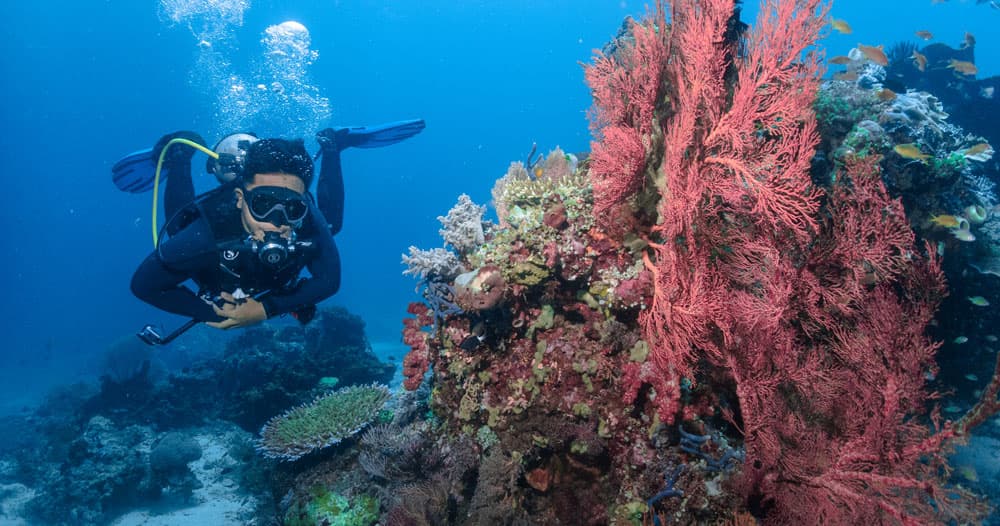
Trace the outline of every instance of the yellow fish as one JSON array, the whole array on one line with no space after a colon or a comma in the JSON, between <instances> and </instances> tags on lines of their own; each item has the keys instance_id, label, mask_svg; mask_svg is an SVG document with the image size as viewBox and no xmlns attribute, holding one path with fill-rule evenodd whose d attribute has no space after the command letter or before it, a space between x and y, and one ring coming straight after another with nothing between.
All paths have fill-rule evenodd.
<instances>
[{"instance_id":1,"label":"yellow fish","mask_svg":"<svg viewBox=\"0 0 1000 526\"><path fill-rule=\"evenodd\" d=\"M962 466L958 468L958 472L961 476L961 477L970 482L978 482L978 476L976 470L971 466Z\"/></svg>"},{"instance_id":2,"label":"yellow fish","mask_svg":"<svg viewBox=\"0 0 1000 526\"><path fill-rule=\"evenodd\" d=\"M931 217L930 222L935 225L946 228L958 228L962 223L962 219L953 215L935 215Z\"/></svg>"},{"instance_id":3,"label":"yellow fish","mask_svg":"<svg viewBox=\"0 0 1000 526\"><path fill-rule=\"evenodd\" d=\"M888 58L883 49L883 45L871 46L864 45L859 43L856 48L869 60L879 65L884 66L888 66Z\"/></svg>"},{"instance_id":4,"label":"yellow fish","mask_svg":"<svg viewBox=\"0 0 1000 526\"><path fill-rule=\"evenodd\" d=\"M991 146L987 143L979 143L963 151L965 156L972 156L980 154L986 152Z\"/></svg>"},{"instance_id":5,"label":"yellow fish","mask_svg":"<svg viewBox=\"0 0 1000 526\"><path fill-rule=\"evenodd\" d=\"M843 71L834 74L833 77L834 80L847 81L855 81L859 79L857 71Z\"/></svg>"},{"instance_id":6,"label":"yellow fish","mask_svg":"<svg viewBox=\"0 0 1000 526\"><path fill-rule=\"evenodd\" d=\"M851 34L852 30L851 26L844 20L834 19L831 18L830 23L831 27L835 30L843 34Z\"/></svg>"},{"instance_id":7,"label":"yellow fish","mask_svg":"<svg viewBox=\"0 0 1000 526\"><path fill-rule=\"evenodd\" d=\"M921 152L918 146L912 143L907 144L900 144L895 146L894 150L897 154L906 159L919 160L923 161L933 156Z\"/></svg>"},{"instance_id":8,"label":"yellow fish","mask_svg":"<svg viewBox=\"0 0 1000 526\"><path fill-rule=\"evenodd\" d=\"M974 75L978 73L978 68L972 62L950 59L947 67L953 69L957 72L967 75Z\"/></svg>"},{"instance_id":9,"label":"yellow fish","mask_svg":"<svg viewBox=\"0 0 1000 526\"><path fill-rule=\"evenodd\" d=\"M972 297L967 297L968 301L974 305L982 307L989 306L990 304L988 300L982 296L974 296Z\"/></svg>"},{"instance_id":10,"label":"yellow fish","mask_svg":"<svg viewBox=\"0 0 1000 526\"><path fill-rule=\"evenodd\" d=\"M896 99L897 95L892 90L883 88L883 89L876 93L876 97L881 101L887 102Z\"/></svg>"}]
</instances>

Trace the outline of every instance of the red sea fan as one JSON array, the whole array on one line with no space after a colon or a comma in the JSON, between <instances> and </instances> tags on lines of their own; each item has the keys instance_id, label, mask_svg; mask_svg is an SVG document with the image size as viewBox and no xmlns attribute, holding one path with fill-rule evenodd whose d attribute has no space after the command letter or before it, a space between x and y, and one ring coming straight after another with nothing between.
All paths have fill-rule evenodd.
<instances>
[{"instance_id":1,"label":"red sea fan","mask_svg":"<svg viewBox=\"0 0 1000 526\"><path fill-rule=\"evenodd\" d=\"M413 302L408 307L408 312L417 316L404 319L403 339L405 344L409 346L411 350L404 358L403 363L404 387L408 390L416 390L422 382L425 374L429 368L431 360L430 334L422 329L433 324L433 316L429 308L421 303Z\"/></svg>"},{"instance_id":2,"label":"red sea fan","mask_svg":"<svg viewBox=\"0 0 1000 526\"><path fill-rule=\"evenodd\" d=\"M593 64L585 69L585 79L592 91L594 102L591 112L591 125L601 138L592 143L590 175L594 187L595 215L600 218L608 218L607 213L641 188L644 176L643 171L647 152L643 140L651 134L654 124L654 112L662 90L663 70L667 57L665 22L662 9L655 20L641 24L628 20L627 32L616 39L614 52L596 54Z\"/></svg>"}]
</instances>

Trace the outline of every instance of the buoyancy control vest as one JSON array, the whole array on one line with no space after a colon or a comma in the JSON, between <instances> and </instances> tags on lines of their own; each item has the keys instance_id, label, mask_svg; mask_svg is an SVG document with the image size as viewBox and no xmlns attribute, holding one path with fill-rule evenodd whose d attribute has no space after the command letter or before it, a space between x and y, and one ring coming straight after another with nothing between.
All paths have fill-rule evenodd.
<instances>
[{"instance_id":1,"label":"buoyancy control vest","mask_svg":"<svg viewBox=\"0 0 1000 526\"><path fill-rule=\"evenodd\" d=\"M174 235L199 220L204 220L213 238L217 262L215 267L202 269L191 278L199 285L199 296L214 298L222 291L232 292L238 289L252 296L268 291L282 293L293 292L299 281L299 275L315 253L313 241L295 236L291 239L283 239L276 235L267 237L263 242L253 239L244 228L234 191L237 187L235 183L223 185L200 196L180 211L164 225L163 230L169 236ZM310 228L307 223L301 231Z\"/></svg>"}]
</instances>

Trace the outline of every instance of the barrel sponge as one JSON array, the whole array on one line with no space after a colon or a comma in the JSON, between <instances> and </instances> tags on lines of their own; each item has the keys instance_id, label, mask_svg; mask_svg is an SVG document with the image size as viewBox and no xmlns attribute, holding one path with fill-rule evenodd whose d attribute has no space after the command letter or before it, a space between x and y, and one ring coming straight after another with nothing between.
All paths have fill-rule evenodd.
<instances>
[{"instance_id":1,"label":"barrel sponge","mask_svg":"<svg viewBox=\"0 0 1000 526\"><path fill-rule=\"evenodd\" d=\"M289 461L297 459L311 452L333 445L354 434L375 418L391 394L385 385L371 384L345 387L330 393L319 396L311 402L292 409L271 419L263 426L257 447L266 457Z\"/></svg>"}]
</instances>

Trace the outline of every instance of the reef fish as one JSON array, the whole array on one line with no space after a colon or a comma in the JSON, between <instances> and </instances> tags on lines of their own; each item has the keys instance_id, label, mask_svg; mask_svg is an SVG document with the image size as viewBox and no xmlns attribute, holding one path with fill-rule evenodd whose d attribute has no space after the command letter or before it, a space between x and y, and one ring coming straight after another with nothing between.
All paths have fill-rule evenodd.
<instances>
[{"instance_id":1,"label":"reef fish","mask_svg":"<svg viewBox=\"0 0 1000 526\"><path fill-rule=\"evenodd\" d=\"M857 81L859 77L857 71L844 71L833 74L833 80L848 81Z\"/></svg>"},{"instance_id":2,"label":"reef fish","mask_svg":"<svg viewBox=\"0 0 1000 526\"><path fill-rule=\"evenodd\" d=\"M950 59L948 67L953 69L957 72L961 73L965 75L974 75L978 73L978 68L972 62Z\"/></svg>"},{"instance_id":3,"label":"reef fish","mask_svg":"<svg viewBox=\"0 0 1000 526\"><path fill-rule=\"evenodd\" d=\"M895 145L894 150L897 154L906 159L918 160L922 161L932 157L932 156L922 152L916 144L910 143Z\"/></svg>"},{"instance_id":4,"label":"reef fish","mask_svg":"<svg viewBox=\"0 0 1000 526\"><path fill-rule=\"evenodd\" d=\"M974 47L976 43L976 40L973 34L966 32L964 36L963 42L960 47L960 49L965 49L970 47Z\"/></svg>"},{"instance_id":5,"label":"reef fish","mask_svg":"<svg viewBox=\"0 0 1000 526\"><path fill-rule=\"evenodd\" d=\"M877 92L876 97L881 101L887 102L896 99L897 95L892 90L884 88Z\"/></svg>"},{"instance_id":6,"label":"reef fish","mask_svg":"<svg viewBox=\"0 0 1000 526\"><path fill-rule=\"evenodd\" d=\"M976 306L984 307L990 305L988 300L982 296L974 296L967 298L969 302Z\"/></svg>"},{"instance_id":7,"label":"reef fish","mask_svg":"<svg viewBox=\"0 0 1000 526\"><path fill-rule=\"evenodd\" d=\"M935 215L931 217L930 222L935 225L946 228L959 228L962 224L962 218L952 215Z\"/></svg>"},{"instance_id":8,"label":"reef fish","mask_svg":"<svg viewBox=\"0 0 1000 526\"><path fill-rule=\"evenodd\" d=\"M828 62L835 65L845 65L851 63L852 61L850 57L842 55L838 55L840 56L835 56L829 59Z\"/></svg>"},{"instance_id":9,"label":"reef fish","mask_svg":"<svg viewBox=\"0 0 1000 526\"><path fill-rule=\"evenodd\" d=\"M976 240L975 235L970 231L966 229L956 229L951 232L954 237L960 241L967 242L972 242Z\"/></svg>"},{"instance_id":10,"label":"reef fish","mask_svg":"<svg viewBox=\"0 0 1000 526\"><path fill-rule=\"evenodd\" d=\"M879 65L884 66L888 66L888 58L883 49L883 45L871 46L864 45L859 43L856 48L869 60Z\"/></svg>"},{"instance_id":11,"label":"reef fish","mask_svg":"<svg viewBox=\"0 0 1000 526\"><path fill-rule=\"evenodd\" d=\"M831 18L830 23L831 27L835 30L843 34L851 34L852 30L851 26L844 20L836 19Z\"/></svg>"},{"instance_id":12,"label":"reef fish","mask_svg":"<svg viewBox=\"0 0 1000 526\"><path fill-rule=\"evenodd\" d=\"M972 156L980 154L985 152L992 147L987 143L979 143L967 149L962 153L967 156Z\"/></svg>"},{"instance_id":13,"label":"reef fish","mask_svg":"<svg viewBox=\"0 0 1000 526\"><path fill-rule=\"evenodd\" d=\"M919 71L923 72L926 70L927 60L926 56L914 50L912 53L911 58L915 66Z\"/></svg>"},{"instance_id":14,"label":"reef fish","mask_svg":"<svg viewBox=\"0 0 1000 526\"><path fill-rule=\"evenodd\" d=\"M954 337L953 343L958 344L963 344L967 342L968 342L968 338L965 336L959 336L955 338Z\"/></svg>"},{"instance_id":15,"label":"reef fish","mask_svg":"<svg viewBox=\"0 0 1000 526\"><path fill-rule=\"evenodd\" d=\"M923 40L929 40L933 39L933 35L930 31L924 30L920 30L915 32L915 35L919 38Z\"/></svg>"},{"instance_id":16,"label":"reef fish","mask_svg":"<svg viewBox=\"0 0 1000 526\"><path fill-rule=\"evenodd\" d=\"M978 476L976 470L971 466L962 466L958 468L958 473L966 480L970 482L978 482Z\"/></svg>"}]
</instances>

